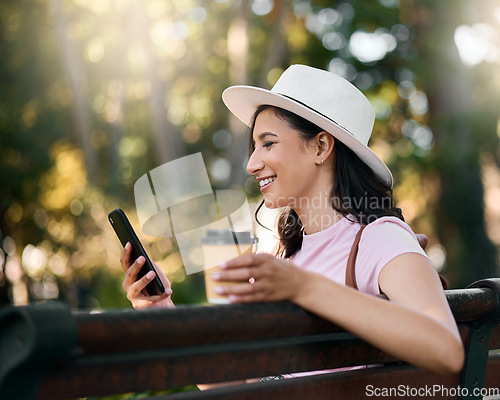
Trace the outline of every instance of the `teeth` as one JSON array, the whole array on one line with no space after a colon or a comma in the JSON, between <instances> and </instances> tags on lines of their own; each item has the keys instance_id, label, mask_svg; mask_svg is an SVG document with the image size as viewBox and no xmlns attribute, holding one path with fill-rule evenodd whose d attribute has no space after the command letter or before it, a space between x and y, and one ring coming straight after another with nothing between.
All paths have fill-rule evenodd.
<instances>
[{"instance_id":1,"label":"teeth","mask_svg":"<svg viewBox=\"0 0 500 400\"><path fill-rule=\"evenodd\" d=\"M262 187L272 182L276 179L276 176L273 177L264 179L259 182L260 186L261 187Z\"/></svg>"}]
</instances>

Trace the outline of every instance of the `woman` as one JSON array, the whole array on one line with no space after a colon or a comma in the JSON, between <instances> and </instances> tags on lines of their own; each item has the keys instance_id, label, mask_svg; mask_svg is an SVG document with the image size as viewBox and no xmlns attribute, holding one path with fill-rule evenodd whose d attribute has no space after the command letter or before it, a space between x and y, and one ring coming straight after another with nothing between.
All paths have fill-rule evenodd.
<instances>
[{"instance_id":1,"label":"woman","mask_svg":"<svg viewBox=\"0 0 500 400\"><path fill-rule=\"evenodd\" d=\"M286 70L271 91L245 86L231 87L224 92L223 99L230 110L251 128L252 151L246 168L259 182L266 206L270 208L283 208L278 225L280 244L277 257L267 254L252 254L239 257L224 264L222 272L213 276L216 281L241 281L238 285L218 288L219 293L227 295L233 303L280 301L290 301L348 330L368 342L399 359L435 372L452 373L460 371L464 357L462 343L435 269L419 245L416 236L404 222L400 210L395 208L392 196L392 176L386 165L367 146L375 116L373 108L361 92L344 79L328 72L295 64ZM134 307L172 306L170 285L163 275L167 290L164 295L149 297L140 294L150 280L147 276L136 282L137 274L144 260L131 263L127 247L121 259L125 274L124 288ZM356 235L365 225L357 254L355 278L359 291L345 286L347 260ZM389 301L372 295L384 292Z\"/></svg>"}]
</instances>

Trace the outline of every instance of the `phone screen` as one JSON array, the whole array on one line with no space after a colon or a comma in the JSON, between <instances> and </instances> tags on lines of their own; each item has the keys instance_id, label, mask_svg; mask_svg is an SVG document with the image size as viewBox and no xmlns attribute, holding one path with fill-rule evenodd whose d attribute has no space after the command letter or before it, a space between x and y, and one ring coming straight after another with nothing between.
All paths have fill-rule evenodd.
<instances>
[{"instance_id":1,"label":"phone screen","mask_svg":"<svg viewBox=\"0 0 500 400\"><path fill-rule=\"evenodd\" d=\"M123 247L125 247L126 243L130 242L132 246L131 257L131 261L135 261L141 254L146 260L138 275L138 279L142 278L147 273L151 271L155 272L155 278L145 288L149 295L155 295L164 293L165 289L163 284L157 274L149 258L125 214L119 207L107 215L109 220Z\"/></svg>"}]
</instances>

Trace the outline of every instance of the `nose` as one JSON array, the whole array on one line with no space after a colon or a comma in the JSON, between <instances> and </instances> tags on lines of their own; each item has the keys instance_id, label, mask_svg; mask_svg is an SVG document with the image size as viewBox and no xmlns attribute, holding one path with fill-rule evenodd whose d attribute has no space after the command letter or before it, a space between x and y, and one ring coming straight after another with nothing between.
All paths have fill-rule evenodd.
<instances>
[{"instance_id":1,"label":"nose","mask_svg":"<svg viewBox=\"0 0 500 400\"><path fill-rule=\"evenodd\" d=\"M256 150L254 150L249 159L246 168L247 172L252 175L256 175L264 166L264 164L262 160L259 156Z\"/></svg>"}]
</instances>

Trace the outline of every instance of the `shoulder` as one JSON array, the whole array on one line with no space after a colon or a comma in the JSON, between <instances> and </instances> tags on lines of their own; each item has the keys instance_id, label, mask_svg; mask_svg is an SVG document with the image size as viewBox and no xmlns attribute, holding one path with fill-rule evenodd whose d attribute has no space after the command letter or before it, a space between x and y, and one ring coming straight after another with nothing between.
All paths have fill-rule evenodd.
<instances>
[{"instance_id":1,"label":"shoulder","mask_svg":"<svg viewBox=\"0 0 500 400\"><path fill-rule=\"evenodd\" d=\"M394 217L383 217L367 225L362 234L357 257L356 264L358 284L360 290L369 293L378 293L378 276L383 268L392 260L403 254L416 253L427 257L425 253L419 244L416 235L406 223Z\"/></svg>"},{"instance_id":2,"label":"shoulder","mask_svg":"<svg viewBox=\"0 0 500 400\"><path fill-rule=\"evenodd\" d=\"M401 220L395 217L382 217L366 226L361 239L365 242L385 242L393 246L401 242L403 242L408 245L414 244L419 246L417 237L408 224ZM390 241L394 240L394 242Z\"/></svg>"}]
</instances>

